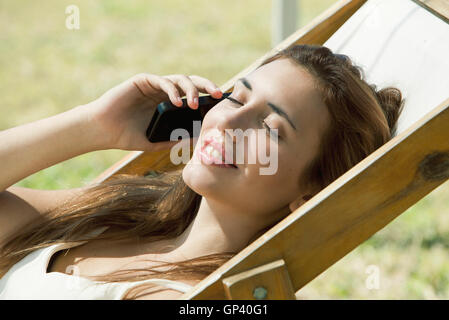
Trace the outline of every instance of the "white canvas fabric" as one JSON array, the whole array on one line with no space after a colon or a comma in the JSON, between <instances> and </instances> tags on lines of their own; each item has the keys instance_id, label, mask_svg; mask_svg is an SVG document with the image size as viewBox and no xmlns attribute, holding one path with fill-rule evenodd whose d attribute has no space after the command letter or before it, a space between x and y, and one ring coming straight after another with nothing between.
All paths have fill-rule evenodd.
<instances>
[{"instance_id":1,"label":"white canvas fabric","mask_svg":"<svg viewBox=\"0 0 449 320\"><path fill-rule=\"evenodd\" d=\"M375 84L380 88L387 86L395 86L401 90L405 99L404 109L398 121L397 134L401 133L431 110L449 98L449 24L434 15L411 0L371 0L366 3L331 36L323 45L330 48L334 53L346 54L358 65L363 68L368 82Z\"/></svg>"}]
</instances>

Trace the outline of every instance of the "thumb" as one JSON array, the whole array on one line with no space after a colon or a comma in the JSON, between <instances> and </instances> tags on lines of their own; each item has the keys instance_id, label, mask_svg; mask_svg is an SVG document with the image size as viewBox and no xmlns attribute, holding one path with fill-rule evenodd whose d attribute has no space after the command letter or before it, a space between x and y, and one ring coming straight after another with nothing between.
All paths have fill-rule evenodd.
<instances>
[{"instance_id":1,"label":"thumb","mask_svg":"<svg viewBox=\"0 0 449 320\"><path fill-rule=\"evenodd\" d=\"M147 138L146 141L143 151L149 152L153 152L165 150L169 150L170 149L178 143L180 142L178 141L172 141L154 142L150 142Z\"/></svg>"}]
</instances>

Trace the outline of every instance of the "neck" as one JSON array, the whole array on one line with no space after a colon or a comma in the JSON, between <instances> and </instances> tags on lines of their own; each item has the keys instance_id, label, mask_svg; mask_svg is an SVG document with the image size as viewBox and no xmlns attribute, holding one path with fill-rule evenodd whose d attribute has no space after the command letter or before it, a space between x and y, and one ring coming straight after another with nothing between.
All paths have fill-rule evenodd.
<instances>
[{"instance_id":1,"label":"neck","mask_svg":"<svg viewBox=\"0 0 449 320\"><path fill-rule=\"evenodd\" d=\"M170 252L170 256L182 257L184 259L190 259L201 256L215 253L234 252L238 252L247 246L248 242L263 226L255 221L254 217L249 216L243 212L238 212L230 206L207 198L203 197L201 201L197 215L187 229L179 237L174 240L174 250Z\"/></svg>"}]
</instances>

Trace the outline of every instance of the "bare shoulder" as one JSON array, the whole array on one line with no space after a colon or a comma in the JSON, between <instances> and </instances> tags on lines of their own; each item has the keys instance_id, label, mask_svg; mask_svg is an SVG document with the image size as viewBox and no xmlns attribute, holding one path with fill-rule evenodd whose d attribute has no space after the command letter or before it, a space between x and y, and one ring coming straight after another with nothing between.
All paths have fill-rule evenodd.
<instances>
[{"instance_id":1,"label":"bare shoulder","mask_svg":"<svg viewBox=\"0 0 449 320\"><path fill-rule=\"evenodd\" d=\"M0 247L10 237L21 231L26 225L42 216L49 210L57 207L70 198L82 193L87 187L57 190L40 190L14 186L12 186L0 193Z\"/></svg>"}]
</instances>

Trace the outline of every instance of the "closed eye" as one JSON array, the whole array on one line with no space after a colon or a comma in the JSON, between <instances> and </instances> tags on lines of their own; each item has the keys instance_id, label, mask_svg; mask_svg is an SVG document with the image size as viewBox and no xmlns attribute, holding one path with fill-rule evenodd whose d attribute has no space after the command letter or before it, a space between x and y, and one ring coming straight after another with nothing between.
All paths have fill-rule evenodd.
<instances>
[{"instance_id":1,"label":"closed eye","mask_svg":"<svg viewBox=\"0 0 449 320\"><path fill-rule=\"evenodd\" d=\"M243 106L243 104L233 98L228 96L228 97L225 98L233 102L234 103L238 104L242 106Z\"/></svg>"},{"instance_id":2,"label":"closed eye","mask_svg":"<svg viewBox=\"0 0 449 320\"><path fill-rule=\"evenodd\" d=\"M272 128L268 126L264 120L263 119L262 124L267 131L267 134L274 135L276 135L276 133ZM225 98L228 99L232 102L240 105L243 106L243 103L240 102L229 96ZM277 135L280 140L282 138L278 135Z\"/></svg>"},{"instance_id":3,"label":"closed eye","mask_svg":"<svg viewBox=\"0 0 449 320\"><path fill-rule=\"evenodd\" d=\"M276 134L279 139L281 139L281 137L272 129L267 125L265 121L262 121L263 126L267 129L267 133L268 133L273 136L276 136Z\"/></svg>"}]
</instances>

